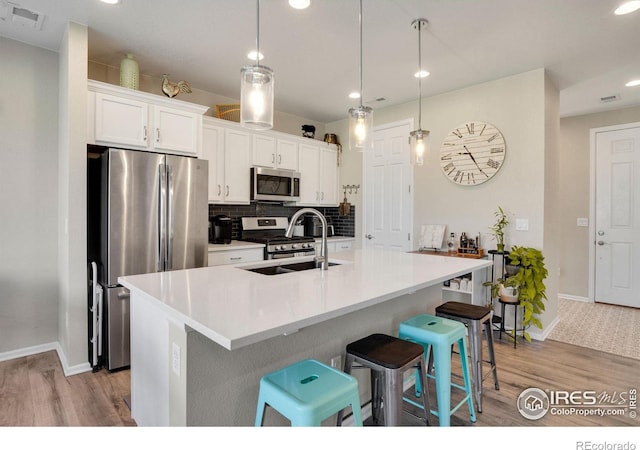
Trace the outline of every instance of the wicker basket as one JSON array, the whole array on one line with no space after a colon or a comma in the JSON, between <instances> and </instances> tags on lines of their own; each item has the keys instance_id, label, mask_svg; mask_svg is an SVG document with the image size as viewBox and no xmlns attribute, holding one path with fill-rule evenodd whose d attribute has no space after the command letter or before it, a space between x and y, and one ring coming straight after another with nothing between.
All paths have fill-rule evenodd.
<instances>
[{"instance_id":1,"label":"wicker basket","mask_svg":"<svg viewBox=\"0 0 640 450\"><path fill-rule=\"evenodd\" d=\"M228 120L236 122L240 122L240 104L224 104L222 105L216 105L216 117L222 119Z\"/></svg>"}]
</instances>

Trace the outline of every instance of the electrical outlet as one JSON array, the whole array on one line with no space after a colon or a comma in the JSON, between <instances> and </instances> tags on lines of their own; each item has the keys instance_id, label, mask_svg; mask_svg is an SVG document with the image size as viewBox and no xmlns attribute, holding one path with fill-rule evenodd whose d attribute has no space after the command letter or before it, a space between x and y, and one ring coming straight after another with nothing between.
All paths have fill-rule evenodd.
<instances>
[{"instance_id":1,"label":"electrical outlet","mask_svg":"<svg viewBox=\"0 0 640 450\"><path fill-rule=\"evenodd\" d=\"M529 229L529 223L528 219L524 218L517 218L516 221L516 230L519 231L528 231Z\"/></svg>"},{"instance_id":2,"label":"electrical outlet","mask_svg":"<svg viewBox=\"0 0 640 450\"><path fill-rule=\"evenodd\" d=\"M181 374L180 365L181 367L181 350L179 345L174 342L172 344L172 369L174 373L178 376L182 375Z\"/></svg>"},{"instance_id":3,"label":"electrical outlet","mask_svg":"<svg viewBox=\"0 0 640 450\"><path fill-rule=\"evenodd\" d=\"M331 367L341 370L342 369L342 365L341 361L342 359L341 355L338 355L331 358L330 363Z\"/></svg>"}]
</instances>

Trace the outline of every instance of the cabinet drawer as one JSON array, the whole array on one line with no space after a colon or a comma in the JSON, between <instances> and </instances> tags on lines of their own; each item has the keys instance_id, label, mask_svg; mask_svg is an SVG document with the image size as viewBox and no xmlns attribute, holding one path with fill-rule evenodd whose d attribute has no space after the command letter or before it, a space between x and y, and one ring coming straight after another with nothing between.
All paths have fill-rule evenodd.
<instances>
[{"instance_id":1,"label":"cabinet drawer","mask_svg":"<svg viewBox=\"0 0 640 450\"><path fill-rule=\"evenodd\" d=\"M342 251L351 250L352 248L352 241L348 241L344 242L335 242L335 251L338 252Z\"/></svg>"},{"instance_id":2,"label":"cabinet drawer","mask_svg":"<svg viewBox=\"0 0 640 450\"><path fill-rule=\"evenodd\" d=\"M242 263L247 262L262 261L264 257L264 250L261 248L255 248L253 249L221 251L217 251L209 252L208 257L208 266L213 266Z\"/></svg>"}]
</instances>

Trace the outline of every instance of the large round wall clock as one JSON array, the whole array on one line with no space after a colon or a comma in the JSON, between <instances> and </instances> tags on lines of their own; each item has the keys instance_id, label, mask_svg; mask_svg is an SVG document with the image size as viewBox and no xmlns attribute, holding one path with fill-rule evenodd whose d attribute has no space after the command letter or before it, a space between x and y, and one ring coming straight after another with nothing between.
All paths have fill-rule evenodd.
<instances>
[{"instance_id":1,"label":"large round wall clock","mask_svg":"<svg viewBox=\"0 0 640 450\"><path fill-rule=\"evenodd\" d=\"M445 138L441 147L440 154L441 168L444 174L450 181L463 186L472 186L481 184L492 178L502 166L505 157L506 149L504 138L500 131L494 126L484 122L472 121L461 125L452 130Z\"/></svg>"}]
</instances>

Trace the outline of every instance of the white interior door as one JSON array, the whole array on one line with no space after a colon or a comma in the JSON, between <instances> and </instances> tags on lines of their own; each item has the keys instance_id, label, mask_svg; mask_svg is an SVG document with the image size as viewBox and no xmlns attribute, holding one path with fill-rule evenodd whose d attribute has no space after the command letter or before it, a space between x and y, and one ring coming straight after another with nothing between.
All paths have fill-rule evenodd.
<instances>
[{"instance_id":1,"label":"white interior door","mask_svg":"<svg viewBox=\"0 0 640 450\"><path fill-rule=\"evenodd\" d=\"M595 132L596 163L595 238L595 301L640 308L640 126L615 128Z\"/></svg>"},{"instance_id":2,"label":"white interior door","mask_svg":"<svg viewBox=\"0 0 640 450\"><path fill-rule=\"evenodd\" d=\"M408 251L412 249L412 186L410 156L410 150L408 139L411 128L411 122L402 122L375 129L373 133L373 150L365 153L364 160L364 214L365 218L363 231L364 247L375 247L398 251Z\"/></svg>"}]
</instances>

